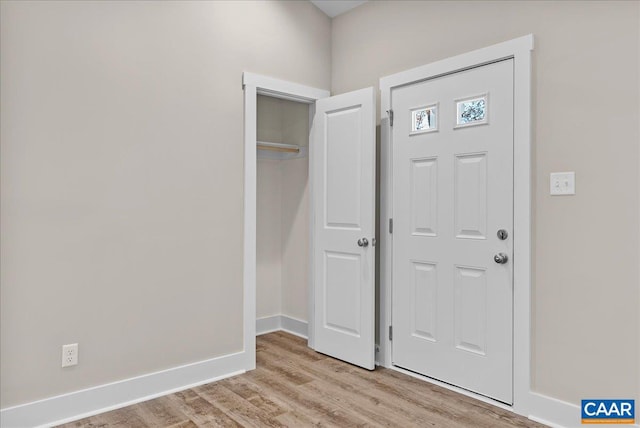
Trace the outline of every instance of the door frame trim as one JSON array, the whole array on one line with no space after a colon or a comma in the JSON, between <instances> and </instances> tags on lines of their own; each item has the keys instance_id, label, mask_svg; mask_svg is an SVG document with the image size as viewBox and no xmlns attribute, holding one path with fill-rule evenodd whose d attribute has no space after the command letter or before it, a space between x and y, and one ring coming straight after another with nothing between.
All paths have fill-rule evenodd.
<instances>
[{"instance_id":1,"label":"door frame trim","mask_svg":"<svg viewBox=\"0 0 640 428\"><path fill-rule=\"evenodd\" d=\"M274 78L249 72L244 72L242 78L242 85L244 92L244 163L243 252L243 326L244 370L253 370L256 366L256 270L257 232L256 228L257 208L257 94L309 104L310 134L316 99L329 97L329 91ZM309 280L309 345L313 346L313 339L311 333L311 321L313 316L312 283L312 265L310 265ZM310 238L310 249L313 244L313 209L311 209ZM310 196L313 191L312 184L310 179ZM309 257L313 257L311 250ZM309 162L311 168L311 158Z\"/></svg>"},{"instance_id":2,"label":"door frame trim","mask_svg":"<svg viewBox=\"0 0 640 428\"><path fill-rule=\"evenodd\" d=\"M391 344L387 333L391 324L392 256L392 237L387 228L388 220L393 217L392 196L392 136L387 112L391 107L391 91L396 88L510 58L514 60L514 219L513 311L514 333L513 350L513 412L529 415L531 390L531 319L531 273L532 165L531 109L532 52L534 48L534 36L531 34L521 37L380 78L381 103L380 110L381 123L380 212L380 315L379 322L380 340L377 363L392 369Z\"/></svg>"}]
</instances>

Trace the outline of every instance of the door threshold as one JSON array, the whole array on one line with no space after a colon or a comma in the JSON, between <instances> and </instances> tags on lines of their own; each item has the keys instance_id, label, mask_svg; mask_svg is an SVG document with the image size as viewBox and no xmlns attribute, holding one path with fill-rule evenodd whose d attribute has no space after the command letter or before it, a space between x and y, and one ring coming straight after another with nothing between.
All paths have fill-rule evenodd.
<instances>
[{"instance_id":1,"label":"door threshold","mask_svg":"<svg viewBox=\"0 0 640 428\"><path fill-rule=\"evenodd\" d=\"M389 368L393 370L420 380L425 381L463 395L511 412L514 413L513 405L509 405L475 392L426 376L400 367L392 364Z\"/></svg>"}]
</instances>

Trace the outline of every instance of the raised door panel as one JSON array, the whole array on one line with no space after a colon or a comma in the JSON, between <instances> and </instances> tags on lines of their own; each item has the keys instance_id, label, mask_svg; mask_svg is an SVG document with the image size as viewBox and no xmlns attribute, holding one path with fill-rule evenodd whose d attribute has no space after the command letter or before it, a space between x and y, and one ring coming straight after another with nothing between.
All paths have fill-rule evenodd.
<instances>
[{"instance_id":1,"label":"raised door panel","mask_svg":"<svg viewBox=\"0 0 640 428\"><path fill-rule=\"evenodd\" d=\"M486 351L487 323L487 283L486 270L479 268L456 266L454 283L455 295L455 312L454 316L455 336L455 345L457 349L485 356Z\"/></svg>"},{"instance_id":2,"label":"raised door panel","mask_svg":"<svg viewBox=\"0 0 640 428\"><path fill-rule=\"evenodd\" d=\"M324 285L325 292L324 321L325 327L342 333L359 337L361 330L361 291L360 287L361 279L361 256L357 254L352 254L332 252L325 252L325 273L324 277L326 281Z\"/></svg>"},{"instance_id":3,"label":"raised door panel","mask_svg":"<svg viewBox=\"0 0 640 428\"><path fill-rule=\"evenodd\" d=\"M360 228L361 210L361 146L353 143L361 140L362 116L361 106L346 109L326 112L325 170L326 184L325 188L326 228Z\"/></svg>"},{"instance_id":4,"label":"raised door panel","mask_svg":"<svg viewBox=\"0 0 640 428\"><path fill-rule=\"evenodd\" d=\"M457 238L468 239L486 239L488 198L487 184L487 154L483 153L459 155L455 156L455 173L454 177L455 195L455 233Z\"/></svg>"},{"instance_id":5,"label":"raised door panel","mask_svg":"<svg viewBox=\"0 0 640 428\"><path fill-rule=\"evenodd\" d=\"M438 174L436 158L427 158L425 159L412 159L410 170L410 205L411 233L416 236L437 236L437 178Z\"/></svg>"},{"instance_id":6,"label":"raised door panel","mask_svg":"<svg viewBox=\"0 0 640 428\"><path fill-rule=\"evenodd\" d=\"M437 302L438 288L437 265L434 263L411 261L412 276L413 298L411 309L411 317L413 321L412 336L433 342L437 341Z\"/></svg>"}]
</instances>

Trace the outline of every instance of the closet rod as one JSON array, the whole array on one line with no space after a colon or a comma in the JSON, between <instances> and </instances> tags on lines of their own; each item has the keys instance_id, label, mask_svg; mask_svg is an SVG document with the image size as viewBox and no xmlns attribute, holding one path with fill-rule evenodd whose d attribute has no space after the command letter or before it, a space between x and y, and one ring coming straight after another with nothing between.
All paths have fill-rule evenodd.
<instances>
[{"instance_id":1,"label":"closet rod","mask_svg":"<svg viewBox=\"0 0 640 428\"><path fill-rule=\"evenodd\" d=\"M287 144L276 143L257 141L257 148L260 150L267 150L280 152L299 153L300 151L300 147L295 145Z\"/></svg>"}]
</instances>

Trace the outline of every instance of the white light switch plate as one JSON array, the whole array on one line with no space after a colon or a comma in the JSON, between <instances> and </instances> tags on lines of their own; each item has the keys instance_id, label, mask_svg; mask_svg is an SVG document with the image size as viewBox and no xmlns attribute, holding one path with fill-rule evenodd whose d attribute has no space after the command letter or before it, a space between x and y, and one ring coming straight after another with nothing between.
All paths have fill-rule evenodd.
<instances>
[{"instance_id":1,"label":"white light switch plate","mask_svg":"<svg viewBox=\"0 0 640 428\"><path fill-rule=\"evenodd\" d=\"M575 195L575 172L561 172L557 173L550 173L550 195Z\"/></svg>"}]
</instances>

